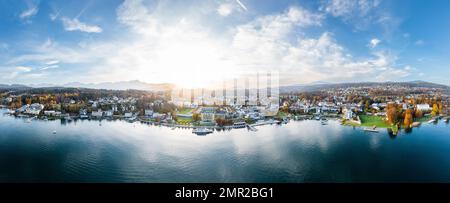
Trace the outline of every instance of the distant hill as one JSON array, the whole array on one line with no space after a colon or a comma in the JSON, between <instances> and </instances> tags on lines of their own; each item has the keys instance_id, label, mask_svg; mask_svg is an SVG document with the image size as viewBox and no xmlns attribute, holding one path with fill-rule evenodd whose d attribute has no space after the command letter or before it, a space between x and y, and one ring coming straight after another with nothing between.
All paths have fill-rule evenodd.
<instances>
[{"instance_id":1,"label":"distant hill","mask_svg":"<svg viewBox=\"0 0 450 203\"><path fill-rule=\"evenodd\" d=\"M0 89L5 90L22 90L31 89L31 87L25 85L15 84L7 85L9 84L0 84Z\"/></svg>"},{"instance_id":2,"label":"distant hill","mask_svg":"<svg viewBox=\"0 0 450 203\"><path fill-rule=\"evenodd\" d=\"M400 85L405 87L409 87L413 88L413 87L436 88L446 90L450 93L450 87L445 85L439 84L423 81L411 81L407 82L368 82L346 83L340 83L332 84L328 83L328 84L323 83L315 84L317 83L302 85L296 85L284 86L280 87L280 93L301 92L308 92L317 91L325 89L336 88L343 88L356 87L365 86L369 87L374 86L383 86Z\"/></svg>"},{"instance_id":3,"label":"distant hill","mask_svg":"<svg viewBox=\"0 0 450 203\"><path fill-rule=\"evenodd\" d=\"M10 85L4 84L0 84L0 90L26 90L34 88L45 88L49 87L54 88L78 88L95 89L118 90L133 90L156 91L166 91L172 89L175 85L169 83L157 84L152 84L143 82L136 80L130 81L111 82L99 83L83 83L75 82L59 85L50 84L46 83L26 86L27 85L14 84ZM280 87L280 93L303 92L310 92L333 88L343 88L363 86L378 86L401 85L405 87L419 87L444 89L450 94L450 87L445 85L417 80L418 81L400 82L369 82L347 83L336 83L318 82L307 84L292 85Z\"/></svg>"},{"instance_id":4,"label":"distant hill","mask_svg":"<svg viewBox=\"0 0 450 203\"><path fill-rule=\"evenodd\" d=\"M95 89L118 90L134 90L157 91L165 91L170 89L174 86L166 83L162 84L153 84L142 82L137 80L133 80L131 81L110 82L98 83L83 83L77 82L67 83L63 85L45 84L41 84L33 85L31 86L35 88L50 87L67 87L80 88Z\"/></svg>"}]
</instances>

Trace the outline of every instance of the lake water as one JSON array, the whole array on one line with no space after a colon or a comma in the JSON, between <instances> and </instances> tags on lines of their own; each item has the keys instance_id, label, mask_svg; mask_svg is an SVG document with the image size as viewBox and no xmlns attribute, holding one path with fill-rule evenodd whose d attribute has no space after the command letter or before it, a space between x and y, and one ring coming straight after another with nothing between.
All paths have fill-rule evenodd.
<instances>
[{"instance_id":1,"label":"lake water","mask_svg":"<svg viewBox=\"0 0 450 203\"><path fill-rule=\"evenodd\" d=\"M0 182L450 182L450 125L441 121L437 124L424 124L408 133L402 132L395 137L389 136L387 132L373 133L365 133L362 129L342 126L336 121L329 121L329 125L324 126L318 121L292 121L286 125L259 126L257 132L241 129L222 132L215 132L206 136L196 136L188 129L175 129L118 121L96 121L80 120L75 122L47 121L33 120L27 123L25 119L13 117L0 113Z\"/></svg>"}]
</instances>

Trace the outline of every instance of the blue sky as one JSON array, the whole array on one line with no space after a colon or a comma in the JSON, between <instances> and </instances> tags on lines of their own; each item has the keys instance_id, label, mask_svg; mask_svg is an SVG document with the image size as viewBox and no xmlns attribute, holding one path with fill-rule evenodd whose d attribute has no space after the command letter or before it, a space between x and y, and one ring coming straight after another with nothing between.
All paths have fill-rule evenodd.
<instances>
[{"instance_id":1,"label":"blue sky","mask_svg":"<svg viewBox=\"0 0 450 203\"><path fill-rule=\"evenodd\" d=\"M0 4L0 83L11 83L34 84L43 83L62 84L72 82L109 82L129 80L139 80L151 83L170 82L185 85L229 77L237 74L259 71L279 71L282 84L301 84L319 81L335 82L423 80L450 85L450 56L450 11L450 2L413 0L396 1L376 0L303 0L299 1L217 0L170 0L164 1L136 0L132 1L114 0L47 0L2 0Z\"/></svg>"}]
</instances>

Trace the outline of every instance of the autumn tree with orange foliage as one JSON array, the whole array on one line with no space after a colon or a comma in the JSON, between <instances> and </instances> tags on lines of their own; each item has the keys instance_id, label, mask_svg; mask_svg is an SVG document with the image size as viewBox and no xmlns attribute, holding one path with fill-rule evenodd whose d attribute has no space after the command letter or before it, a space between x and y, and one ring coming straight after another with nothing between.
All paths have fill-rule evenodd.
<instances>
[{"instance_id":1,"label":"autumn tree with orange foliage","mask_svg":"<svg viewBox=\"0 0 450 203\"><path fill-rule=\"evenodd\" d=\"M439 109L437 104L435 104L437 103L433 104L433 106L431 114L433 117L437 115L439 113Z\"/></svg>"},{"instance_id":2,"label":"autumn tree with orange foliage","mask_svg":"<svg viewBox=\"0 0 450 203\"><path fill-rule=\"evenodd\" d=\"M397 105L394 103L389 103L387 107L386 116L386 121L390 124L396 124L398 121L398 114Z\"/></svg>"},{"instance_id":3,"label":"autumn tree with orange foliage","mask_svg":"<svg viewBox=\"0 0 450 203\"><path fill-rule=\"evenodd\" d=\"M415 117L418 118L422 118L424 114L423 113L420 109L417 109L415 112Z\"/></svg>"},{"instance_id":4,"label":"autumn tree with orange foliage","mask_svg":"<svg viewBox=\"0 0 450 203\"><path fill-rule=\"evenodd\" d=\"M405 113L404 120L403 124L408 127L412 125L411 124L413 123L413 118L411 109L407 109Z\"/></svg>"}]
</instances>

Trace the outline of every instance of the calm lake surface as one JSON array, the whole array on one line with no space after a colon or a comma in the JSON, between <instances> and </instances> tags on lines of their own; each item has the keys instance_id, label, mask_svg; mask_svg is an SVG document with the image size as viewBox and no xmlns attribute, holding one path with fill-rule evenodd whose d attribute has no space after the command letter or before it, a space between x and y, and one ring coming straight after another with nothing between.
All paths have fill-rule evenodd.
<instances>
[{"instance_id":1,"label":"calm lake surface","mask_svg":"<svg viewBox=\"0 0 450 203\"><path fill-rule=\"evenodd\" d=\"M188 129L175 129L118 121L97 121L79 120L75 122L47 121L33 120L29 122L21 118L16 118L6 115L0 109L0 182L450 182L450 125L440 120L438 124L424 124L408 133L402 132L395 137L389 136L387 132L373 133L363 132L361 128L343 127L336 121L329 121L329 125L324 126L318 121L294 121L282 126L259 126L257 133L245 129L217 132L204 136L196 136Z\"/></svg>"}]
</instances>

